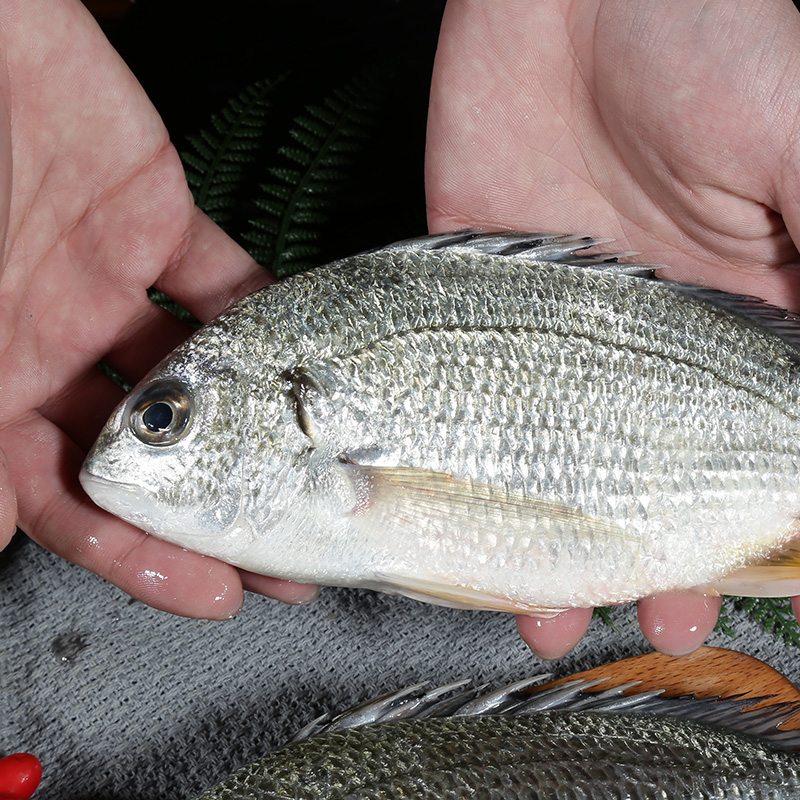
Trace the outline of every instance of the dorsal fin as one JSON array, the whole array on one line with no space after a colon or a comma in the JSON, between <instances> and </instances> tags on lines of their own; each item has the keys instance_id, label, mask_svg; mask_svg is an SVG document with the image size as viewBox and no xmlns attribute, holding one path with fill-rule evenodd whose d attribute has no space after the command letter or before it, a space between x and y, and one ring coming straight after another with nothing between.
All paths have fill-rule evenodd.
<instances>
[{"instance_id":1,"label":"dorsal fin","mask_svg":"<svg viewBox=\"0 0 800 800\"><path fill-rule=\"evenodd\" d=\"M704 300L716 306L750 321L772 332L794 347L800 350L800 315L782 309L754 296L746 295L732 294L719 290L671 281L663 281L665 285L677 292Z\"/></svg>"},{"instance_id":2,"label":"dorsal fin","mask_svg":"<svg viewBox=\"0 0 800 800\"><path fill-rule=\"evenodd\" d=\"M629 252L587 254L577 255L581 252L612 240L598 239L585 235L509 232L489 232L471 229L454 232L420 237L397 242L379 250L456 250L480 254L514 257L532 261L560 262L568 265L589 267L606 270L623 275L638 277L651 277L659 265L628 263L622 263L619 259L636 255Z\"/></svg>"},{"instance_id":3,"label":"dorsal fin","mask_svg":"<svg viewBox=\"0 0 800 800\"><path fill-rule=\"evenodd\" d=\"M714 648L701 648L696 655L677 659L653 653L628 659L535 687L550 676L540 675L486 693L483 687L467 688L467 680L429 690L420 684L402 689L334 715L325 715L309 724L293 738L292 742L345 729L399 720L457 716L530 714L545 711L584 712L661 715L715 724L768 739L773 745L789 750L800 750L800 731L792 729L792 720L800 727L800 693L781 675L756 659L731 651Z\"/></svg>"},{"instance_id":4,"label":"dorsal fin","mask_svg":"<svg viewBox=\"0 0 800 800\"><path fill-rule=\"evenodd\" d=\"M513 232L486 232L475 228L453 232L426 236L400 241L380 250L442 250L451 249L477 253L516 257L534 261L558 262L574 266L583 266L633 277L654 278L656 270L669 268L664 265L620 262L620 259L637 255L631 252L578 254L584 251L613 240L584 235ZM774 333L796 348L800 349L800 316L770 304L754 296L734 294L710 288L665 280L664 285L679 293L692 296L706 301L757 324Z\"/></svg>"}]
</instances>

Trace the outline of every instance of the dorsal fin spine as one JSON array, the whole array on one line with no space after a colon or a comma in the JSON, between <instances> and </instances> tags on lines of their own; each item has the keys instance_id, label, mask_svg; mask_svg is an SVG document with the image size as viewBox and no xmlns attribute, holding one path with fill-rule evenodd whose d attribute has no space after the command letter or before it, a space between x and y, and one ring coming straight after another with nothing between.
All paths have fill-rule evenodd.
<instances>
[{"instance_id":1,"label":"dorsal fin spine","mask_svg":"<svg viewBox=\"0 0 800 800\"><path fill-rule=\"evenodd\" d=\"M766 739L776 746L788 750L800 750L800 730L782 731L777 727L800 712L800 703L783 702L758 708L751 707L769 698L696 698L692 696L664 697L660 689L625 695L625 691L635 686L636 682L600 691L589 691L607 679L578 680L537 691L529 687L550 677L545 675L520 681L483 694L482 687L460 692L449 704L440 696L447 691L464 689L467 680L428 690L418 684L381 697L372 702L362 703L337 715L318 718L294 737L291 743L341 730L402 720L436 717L517 715L554 712L660 715L722 726Z\"/></svg>"}]
</instances>

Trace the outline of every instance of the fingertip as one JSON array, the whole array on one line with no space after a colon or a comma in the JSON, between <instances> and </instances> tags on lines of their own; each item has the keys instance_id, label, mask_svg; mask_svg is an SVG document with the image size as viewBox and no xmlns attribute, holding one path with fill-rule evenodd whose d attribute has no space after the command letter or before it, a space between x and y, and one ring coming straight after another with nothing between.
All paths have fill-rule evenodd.
<instances>
[{"instance_id":1,"label":"fingertip","mask_svg":"<svg viewBox=\"0 0 800 800\"><path fill-rule=\"evenodd\" d=\"M521 615L517 617L517 624L520 635L536 656L544 660L555 660L564 656L574 648L587 631L592 618L593 608L571 608L553 617L547 618Z\"/></svg>"},{"instance_id":2,"label":"fingertip","mask_svg":"<svg viewBox=\"0 0 800 800\"><path fill-rule=\"evenodd\" d=\"M800 596L795 596L791 598L791 603L793 611L799 623L800 623Z\"/></svg>"},{"instance_id":3,"label":"fingertip","mask_svg":"<svg viewBox=\"0 0 800 800\"><path fill-rule=\"evenodd\" d=\"M238 571L233 567L210 557L176 548L148 537L144 545L138 552L127 577L114 581L132 596L149 605L172 614L194 618L216 620L232 619L238 614L244 603L244 593Z\"/></svg>"},{"instance_id":4,"label":"fingertip","mask_svg":"<svg viewBox=\"0 0 800 800\"><path fill-rule=\"evenodd\" d=\"M637 603L637 613L642 633L655 649L667 655L674 656L688 655L702 645L713 630L718 618L722 600L719 595L691 592L682 592L644 598Z\"/></svg>"}]
</instances>

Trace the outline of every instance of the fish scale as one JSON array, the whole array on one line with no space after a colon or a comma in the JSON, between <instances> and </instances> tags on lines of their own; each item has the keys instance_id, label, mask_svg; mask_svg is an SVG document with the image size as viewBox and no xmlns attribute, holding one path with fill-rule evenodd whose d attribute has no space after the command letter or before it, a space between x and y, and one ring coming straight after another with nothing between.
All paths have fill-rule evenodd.
<instances>
[{"instance_id":1,"label":"fish scale","mask_svg":"<svg viewBox=\"0 0 800 800\"><path fill-rule=\"evenodd\" d=\"M796 519L800 509L800 325L793 317L755 300L653 279L650 267L617 263L612 256L579 254L595 242L581 237L456 234L402 243L328 265L248 296L195 334L152 371L111 417L81 472L83 484L96 502L155 535L257 572L303 581L381 589L448 605L536 613L634 600L659 591L724 585L738 593L800 593L800 570L784 564L772 590L759 571L756 590L743 570L786 547L800 531ZM160 431L146 412L154 402L170 422Z\"/></svg>"}]
</instances>

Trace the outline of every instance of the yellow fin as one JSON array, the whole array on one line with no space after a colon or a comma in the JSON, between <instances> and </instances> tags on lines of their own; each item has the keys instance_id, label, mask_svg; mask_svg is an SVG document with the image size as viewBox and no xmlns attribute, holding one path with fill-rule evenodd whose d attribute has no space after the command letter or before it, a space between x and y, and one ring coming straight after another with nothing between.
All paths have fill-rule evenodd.
<instances>
[{"instance_id":1,"label":"yellow fin","mask_svg":"<svg viewBox=\"0 0 800 800\"><path fill-rule=\"evenodd\" d=\"M712 590L720 594L756 597L783 597L800 595L800 538L796 538L779 551L761 561L734 571L703 588Z\"/></svg>"}]
</instances>

